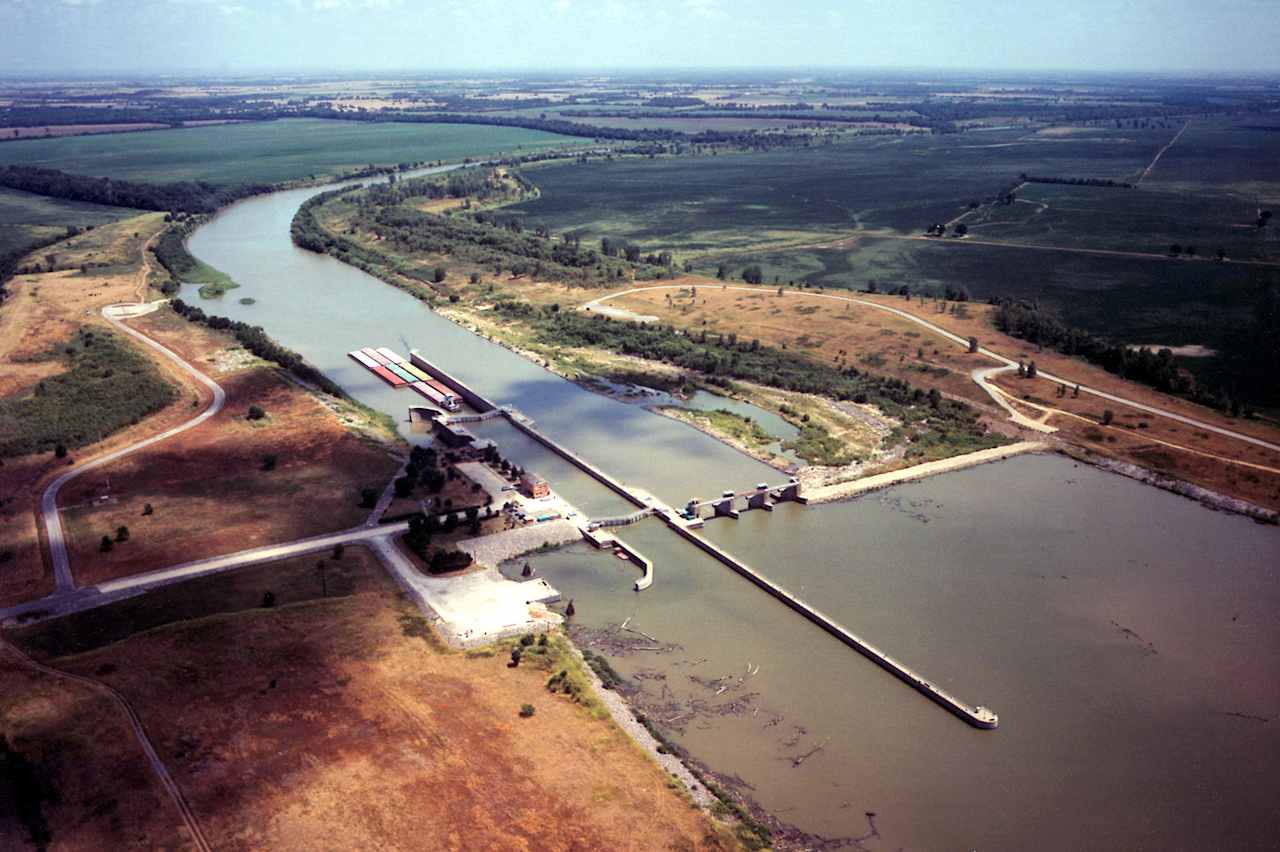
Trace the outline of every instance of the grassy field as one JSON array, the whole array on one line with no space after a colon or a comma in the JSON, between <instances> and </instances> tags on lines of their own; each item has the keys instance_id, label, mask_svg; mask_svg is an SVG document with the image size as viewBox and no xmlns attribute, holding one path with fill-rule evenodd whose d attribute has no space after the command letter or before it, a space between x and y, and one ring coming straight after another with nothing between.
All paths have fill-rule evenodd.
<instances>
[{"instance_id":1,"label":"grassy field","mask_svg":"<svg viewBox=\"0 0 1280 852\"><path fill-rule=\"evenodd\" d=\"M807 149L688 158L616 161L532 169L526 173L542 189L540 198L508 209L523 214L530 223L597 237L607 235L694 253L815 234L845 232L860 225L909 232L923 231L932 222L949 220L975 202L1010 186L1021 173L1073 175L1132 181L1170 135L1170 131L1104 131L1071 137L1048 137L1017 131L997 131L953 136L870 138Z\"/></svg>"},{"instance_id":2,"label":"grassy field","mask_svg":"<svg viewBox=\"0 0 1280 852\"><path fill-rule=\"evenodd\" d=\"M915 292L942 292L947 288L966 289L974 299L1008 297L1035 301L1054 309L1065 323L1129 343L1172 347L1197 345L1218 351L1231 351L1239 340L1240 330L1254 321L1256 303L1265 287L1280 285L1280 270L1188 260L1168 261L1099 256L1004 247L868 238L845 247L735 255L725 259L738 275L747 264L760 264L768 284L775 279L829 288L865 289L873 279L883 292L907 285ZM1208 358L1185 358L1185 365L1197 372L1215 369ZM699 271L714 275L716 263L699 265Z\"/></svg>"},{"instance_id":3,"label":"grassy field","mask_svg":"<svg viewBox=\"0 0 1280 852\"><path fill-rule=\"evenodd\" d=\"M451 160L522 150L539 150L572 141L564 137L526 129L461 125L344 122L315 119L293 119L270 122L212 126L121 135L107 135L10 142L0 146L0 165L17 164L53 168L75 173L123 179L161 182L191 180L225 183L276 182L346 172L372 164L382 165L443 159Z\"/></svg>"},{"instance_id":4,"label":"grassy field","mask_svg":"<svg viewBox=\"0 0 1280 852\"><path fill-rule=\"evenodd\" d=\"M137 211L86 203L61 200L0 187L0 256L35 245L48 238L64 235L69 227L81 228L100 225L137 215Z\"/></svg>"},{"instance_id":5,"label":"grassy field","mask_svg":"<svg viewBox=\"0 0 1280 852\"><path fill-rule=\"evenodd\" d=\"M1258 202L1265 206L1280 206L1280 132L1247 128L1219 120L1193 122L1175 145L1166 152L1143 184L1144 188L1174 191L1235 194L1250 202ZM1238 125L1248 125L1249 121L1241 120Z\"/></svg>"},{"instance_id":6,"label":"grassy field","mask_svg":"<svg viewBox=\"0 0 1280 852\"><path fill-rule=\"evenodd\" d=\"M136 320L134 324L213 376L227 393L226 407L204 425L122 459L69 483L62 493L68 548L78 581L90 583L255 546L301 538L356 525L369 513L358 505L362 487L384 488L399 464L384 445L361 439L342 422L360 415L334 400L326 405L239 347L229 335L208 331L165 310ZM124 525L130 529L129 541L116 544L108 553L98 552L101 538ZM251 404L263 409L265 417L251 421L246 416Z\"/></svg>"},{"instance_id":7,"label":"grassy field","mask_svg":"<svg viewBox=\"0 0 1280 852\"><path fill-rule=\"evenodd\" d=\"M163 408L177 398L177 390L165 381L155 364L118 336L84 328L71 340L42 356L40 360L62 361L66 371L40 381L30 392L0 399L0 457L50 451L56 446L73 449L95 442Z\"/></svg>"},{"instance_id":8,"label":"grassy field","mask_svg":"<svg viewBox=\"0 0 1280 852\"><path fill-rule=\"evenodd\" d=\"M963 219L972 238L1030 244L1166 254L1172 245L1195 246L1198 256L1214 256L1220 247L1233 259L1274 259L1280 255L1280 228L1259 229L1252 226L1258 212L1253 198L1215 194L1190 194L1151 188L1154 184L1132 189L1030 183L1017 192L1018 201L1013 205L985 208Z\"/></svg>"}]
</instances>

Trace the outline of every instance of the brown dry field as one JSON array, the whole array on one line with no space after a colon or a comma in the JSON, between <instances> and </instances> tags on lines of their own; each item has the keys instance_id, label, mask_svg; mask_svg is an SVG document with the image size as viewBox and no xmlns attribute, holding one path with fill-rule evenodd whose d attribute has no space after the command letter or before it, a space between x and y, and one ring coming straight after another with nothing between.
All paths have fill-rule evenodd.
<instances>
[{"instance_id":1,"label":"brown dry field","mask_svg":"<svg viewBox=\"0 0 1280 852\"><path fill-rule=\"evenodd\" d=\"M55 850L158 849L189 849L189 842L178 813L157 782L117 704L88 685L68 681L23 667L8 650L0 650L0 732L14 751L23 755L56 793L56 799L44 802L42 812ZM5 780L0 778L0 848L12 850L35 849L4 797Z\"/></svg>"},{"instance_id":2,"label":"brown dry field","mask_svg":"<svg viewBox=\"0 0 1280 852\"><path fill-rule=\"evenodd\" d=\"M845 363L880 374L891 375L975 403L981 410L992 411L990 400L968 375L971 369L995 364L902 319L830 300L806 298L805 292L788 289L781 298L773 290L756 295L720 289L719 282L691 277L675 282L697 284L697 305L672 290L638 293L609 304L658 317L663 321L690 328L739 333L739 337L800 350L829 363ZM1052 416L1048 424L1059 428L1056 438L1270 508L1280 508L1280 475L1236 465L1210 457L1240 460L1280 470L1280 453L1083 394L1079 399L1058 399L1056 383L1004 375L996 382L1016 397L1031 396L1034 400L1099 421L1105 408L1115 411L1117 427L1099 442L1086 436L1093 426L1062 416ZM1040 369L1148 405L1275 442L1280 441L1277 430L1262 422L1238 419L1115 376L1085 362L1050 351L1037 351L1035 346L1000 333L990 324L990 306L967 303L967 318L939 312L932 301L850 294L909 312L961 336L976 336L983 346L1012 359L1034 360ZM920 370L920 366L947 368L947 376ZM1195 451L1186 452L1155 443L1152 438ZM885 360L881 366L866 361L873 352Z\"/></svg>"},{"instance_id":3,"label":"brown dry field","mask_svg":"<svg viewBox=\"0 0 1280 852\"><path fill-rule=\"evenodd\" d=\"M183 562L339 530L361 523L369 511L358 506L360 490L367 486L383 488L399 465L386 448L353 434L316 398L267 366L240 367L227 353L235 347L234 339L193 325L163 309L132 324L177 351L187 360L213 376L227 394L226 406L216 417L169 440L112 463L66 485L61 496L71 562L78 583L91 584ZM122 525L130 528L130 539L107 553L99 552L100 539ZM251 403L263 407L268 417L255 423L245 417ZM279 457L274 471L262 470L262 458L270 453ZM155 508L151 516L141 514L147 502ZM105 494L111 502L92 505Z\"/></svg>"},{"instance_id":4,"label":"brown dry field","mask_svg":"<svg viewBox=\"0 0 1280 852\"><path fill-rule=\"evenodd\" d=\"M292 849L625 850L734 848L717 825L670 789L666 777L621 730L544 687L547 673L528 665L511 670L502 651L493 656L441 652L425 623L384 577L374 588L340 598L220 615L162 627L54 664L61 668L102 678L132 702L212 845L220 850ZM99 789L119 782L105 761L81 768L86 775L96 771ZM67 842L67 850L111 848L90 833L88 842ZM105 817L80 813L92 831ZM536 706L533 718L517 716L523 703Z\"/></svg>"},{"instance_id":5,"label":"brown dry field","mask_svg":"<svg viewBox=\"0 0 1280 852\"><path fill-rule=\"evenodd\" d=\"M16 364L12 361L44 352L69 339L79 327L109 328L98 311L105 305L133 299L149 273L149 264L142 263L143 245L163 227L163 214L147 214L98 228L40 251L39 257L55 252L59 264L73 269L17 276L8 285L12 295L0 308L0 394L19 393L42 377L60 369L56 363ZM49 454L3 459L0 468L0 542L15 555L0 573L0 605L6 606L46 594L54 589L52 579L44 563L37 526L38 495L50 477L64 465ZM75 450L69 459L83 461L160 432L190 417L192 399L207 405L209 393L148 349L144 352L185 392L175 404L101 442ZM110 274L82 274L75 268L84 263L111 263Z\"/></svg>"}]
</instances>

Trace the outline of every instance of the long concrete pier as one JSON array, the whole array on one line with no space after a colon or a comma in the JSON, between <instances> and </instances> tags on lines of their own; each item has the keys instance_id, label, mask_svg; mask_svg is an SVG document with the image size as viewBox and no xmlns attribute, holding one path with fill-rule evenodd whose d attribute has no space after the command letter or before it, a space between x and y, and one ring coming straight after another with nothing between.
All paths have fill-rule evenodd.
<instances>
[{"instance_id":1,"label":"long concrete pier","mask_svg":"<svg viewBox=\"0 0 1280 852\"><path fill-rule=\"evenodd\" d=\"M759 573L742 561L688 529L675 518L667 517L668 525L680 535L806 618L968 723L981 729L995 729L998 724L998 716L986 707L970 705L947 692L867 641L853 633L828 616Z\"/></svg>"}]
</instances>

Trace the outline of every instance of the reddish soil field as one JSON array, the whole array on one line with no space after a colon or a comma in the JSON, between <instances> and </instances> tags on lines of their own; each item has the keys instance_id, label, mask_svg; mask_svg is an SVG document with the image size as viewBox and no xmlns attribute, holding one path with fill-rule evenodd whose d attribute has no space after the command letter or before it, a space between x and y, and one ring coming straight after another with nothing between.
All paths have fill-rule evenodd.
<instances>
[{"instance_id":1,"label":"reddish soil field","mask_svg":"<svg viewBox=\"0 0 1280 852\"><path fill-rule=\"evenodd\" d=\"M69 670L100 675L133 703L214 848L222 850L290 849L625 850L735 848L727 833L673 791L665 774L610 722L595 719L581 706L545 690L547 672L530 666L508 669L505 652L492 656L442 652L422 618L384 581L375 591L269 609L256 609L162 627L57 664ZM517 713L526 702L537 710L529 719ZM64 849L101 849L93 844L67 844Z\"/></svg>"}]
</instances>

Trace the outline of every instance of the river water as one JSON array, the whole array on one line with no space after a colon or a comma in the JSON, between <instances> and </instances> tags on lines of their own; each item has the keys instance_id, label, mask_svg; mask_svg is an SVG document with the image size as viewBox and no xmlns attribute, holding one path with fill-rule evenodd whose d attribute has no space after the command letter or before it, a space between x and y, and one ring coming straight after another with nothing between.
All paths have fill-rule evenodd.
<instances>
[{"instance_id":1,"label":"river water","mask_svg":"<svg viewBox=\"0 0 1280 852\"><path fill-rule=\"evenodd\" d=\"M539 571L576 603L579 624L598 628L624 621L676 650L615 655L614 666L637 681L695 758L748 784L755 799L786 822L830 837L859 837L867 849L1109 849L1274 848L1280 822L1273 800L1280 777L1280 533L1059 457L1024 457L892 489L845 504L809 508L791 505L708 523L706 535L963 699L995 708L1002 724L994 733L969 728L651 520L620 532L656 563L654 587L634 594L635 567L579 546L535 558ZM363 345L415 348L500 403L513 403L551 435L615 475L672 503L781 478L776 471L689 427L628 403L591 393L451 324L401 292L335 260L298 250L289 241L289 222L312 189L279 193L234 204L191 237L191 251L243 285L206 310L257 324L324 370L359 400L404 420L409 394L390 389L344 355ZM564 496L594 516L629 511L622 500L504 423L491 420L473 430L499 442L507 456L545 475Z\"/></svg>"}]
</instances>

